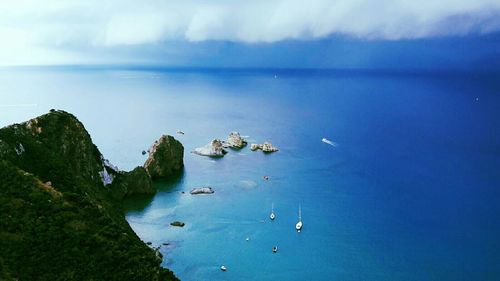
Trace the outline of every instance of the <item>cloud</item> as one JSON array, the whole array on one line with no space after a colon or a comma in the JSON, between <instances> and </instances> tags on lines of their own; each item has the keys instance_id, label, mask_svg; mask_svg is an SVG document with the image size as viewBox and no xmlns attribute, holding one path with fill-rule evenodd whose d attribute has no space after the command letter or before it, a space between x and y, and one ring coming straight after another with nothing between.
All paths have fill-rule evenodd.
<instances>
[{"instance_id":1,"label":"cloud","mask_svg":"<svg viewBox=\"0 0 500 281\"><path fill-rule=\"evenodd\" d=\"M45 60L72 61L75 53L85 50L122 46L164 44L173 41L199 42L204 41L228 41L248 43L271 43L289 39L312 40L334 35L340 35L369 40L379 39L386 40L413 39L442 36L460 36L470 34L483 34L500 31L500 1L496 0L378 0L308 0L254 0L250 1L236 0L215 0L211 1L195 0L174 1L162 0L133 1L129 0L70 0L66 1L52 0L2 0L0 4L0 63L19 62L34 63Z\"/></svg>"}]
</instances>

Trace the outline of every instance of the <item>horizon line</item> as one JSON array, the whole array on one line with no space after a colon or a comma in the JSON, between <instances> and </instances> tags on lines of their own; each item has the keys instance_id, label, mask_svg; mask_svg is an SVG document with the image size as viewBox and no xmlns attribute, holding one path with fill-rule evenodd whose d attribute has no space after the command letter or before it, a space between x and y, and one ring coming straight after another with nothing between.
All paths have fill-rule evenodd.
<instances>
[{"instance_id":1,"label":"horizon line","mask_svg":"<svg viewBox=\"0 0 500 281\"><path fill-rule=\"evenodd\" d=\"M16 69L21 69L34 70L38 69L57 70L86 70L90 71L105 70L144 71L181 72L245 72L249 71L258 72L298 72L335 73L368 74L391 74L428 75L449 74L458 75L477 74L500 75L500 68L462 68L438 67L434 68L416 67L318 67L291 67L233 66L187 66L152 64L140 64L117 63L113 64L55 64L11 65L0 65L0 71Z\"/></svg>"}]
</instances>

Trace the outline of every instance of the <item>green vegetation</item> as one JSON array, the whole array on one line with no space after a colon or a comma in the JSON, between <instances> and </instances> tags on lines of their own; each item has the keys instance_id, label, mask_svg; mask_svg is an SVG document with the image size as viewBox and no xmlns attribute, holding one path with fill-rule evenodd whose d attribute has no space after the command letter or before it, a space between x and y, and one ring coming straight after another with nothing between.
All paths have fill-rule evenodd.
<instances>
[{"instance_id":1,"label":"green vegetation","mask_svg":"<svg viewBox=\"0 0 500 281\"><path fill-rule=\"evenodd\" d=\"M61 111L56 111L27 122L0 129L0 280L177 280L171 271L160 267L161 255L142 242L132 230L124 218L121 208L121 202L116 195L115 185L104 185L99 174L104 168L100 153L91 140L81 123L72 115Z\"/></svg>"}]
</instances>

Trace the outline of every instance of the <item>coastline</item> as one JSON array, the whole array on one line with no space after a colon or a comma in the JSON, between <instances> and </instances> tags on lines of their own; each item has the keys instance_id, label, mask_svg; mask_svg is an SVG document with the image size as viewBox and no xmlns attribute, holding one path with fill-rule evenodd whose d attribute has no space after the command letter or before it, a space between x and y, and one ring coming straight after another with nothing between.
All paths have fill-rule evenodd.
<instances>
[{"instance_id":1,"label":"coastline","mask_svg":"<svg viewBox=\"0 0 500 281\"><path fill-rule=\"evenodd\" d=\"M125 219L121 205L124 197L156 193L151 182L150 172L140 166L130 172L120 171L104 158L92 141L91 137L76 117L66 112L51 110L51 112L24 122L0 128L0 166L2 180L0 184L0 205L1 237L0 277L6 280L52 280L57 276L67 279L120 280L178 280L172 272L160 266L162 259L161 253L151 248L136 235ZM167 170L182 168L182 149L179 154L181 166L169 167L172 163L161 159L158 165ZM157 158L160 153L150 155ZM170 173L161 176L168 178Z\"/></svg>"}]
</instances>

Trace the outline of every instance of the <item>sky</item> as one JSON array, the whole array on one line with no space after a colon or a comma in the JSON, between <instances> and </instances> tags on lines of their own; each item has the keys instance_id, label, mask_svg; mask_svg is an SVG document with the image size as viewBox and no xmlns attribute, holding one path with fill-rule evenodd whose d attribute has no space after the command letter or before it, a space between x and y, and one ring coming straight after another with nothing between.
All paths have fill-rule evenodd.
<instances>
[{"instance_id":1,"label":"sky","mask_svg":"<svg viewBox=\"0 0 500 281\"><path fill-rule=\"evenodd\" d=\"M181 1L155 0L134 1L130 0L43 0L1 0L0 5L0 65L103 64L147 64L170 66L231 67L291 67L362 68L378 64L387 67L468 67L482 63L492 67L498 66L500 43L500 0L494 0L328 0L249 0L185 0Z\"/></svg>"}]
</instances>

